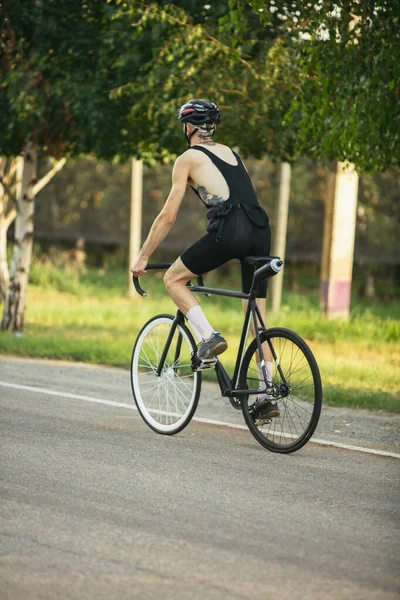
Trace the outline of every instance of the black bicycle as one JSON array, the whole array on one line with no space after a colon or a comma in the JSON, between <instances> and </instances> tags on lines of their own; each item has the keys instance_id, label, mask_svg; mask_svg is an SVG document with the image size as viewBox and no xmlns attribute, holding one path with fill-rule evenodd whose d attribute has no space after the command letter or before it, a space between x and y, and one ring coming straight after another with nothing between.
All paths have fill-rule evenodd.
<instances>
[{"instance_id":1,"label":"black bicycle","mask_svg":"<svg viewBox=\"0 0 400 600\"><path fill-rule=\"evenodd\" d=\"M273 452L286 453L294 452L306 444L315 430L320 416L322 401L322 385L317 363L308 345L297 333L284 328L266 328L255 300L259 283L276 275L283 268L283 262L277 257L248 257L244 260L255 268L250 294L235 291L205 287L202 276L197 277L197 285L188 284L188 288L194 292L249 300L233 375L231 379L218 358L214 366L222 396L228 398L234 408L242 411L246 423L251 433L261 445ZM196 343L182 313L179 309L175 316L170 314L159 314L150 319L139 332L133 350L131 364L131 381L134 400L141 416L148 426L160 434L173 435L184 429L194 416L200 396L202 375L196 360ZM252 417L258 396L266 393L279 408L280 416L265 421ZM267 378L263 354L268 348L271 354L273 367L272 381ZM137 278L133 277L134 289L142 296L146 295ZM247 345L251 320L254 324L255 338ZM147 269L167 269L171 265L165 264L148 265ZM258 362L262 367L264 382L260 381Z\"/></svg>"}]
</instances>

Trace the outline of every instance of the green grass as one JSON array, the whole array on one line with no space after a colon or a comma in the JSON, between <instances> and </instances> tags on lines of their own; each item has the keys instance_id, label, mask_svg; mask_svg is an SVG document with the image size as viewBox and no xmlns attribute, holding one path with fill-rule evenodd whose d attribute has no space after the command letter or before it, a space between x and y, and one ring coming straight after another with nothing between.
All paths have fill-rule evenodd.
<instances>
[{"instance_id":1,"label":"green grass","mask_svg":"<svg viewBox=\"0 0 400 600\"><path fill-rule=\"evenodd\" d=\"M98 269L79 274L70 268L58 269L37 264L33 269L27 300L25 332L21 338L6 332L0 333L0 353L88 362L128 367L133 343L142 323L159 312L175 313L174 304L166 297L160 273L143 278L143 286L148 290L148 297L129 299L125 295L127 283L126 275L118 271L106 273ZM287 327L296 331L307 340L319 363L323 381L325 402L334 405L368 408L400 412L400 307L398 302L380 304L369 301L360 303L353 309L349 322L327 320L318 310L318 292L284 292L281 314L268 316L268 325ZM242 322L241 306L238 300L218 297L202 298L202 305L210 321L224 333L230 344L223 361L228 371L232 373ZM237 282L227 279L221 285L212 274L207 280L208 284L223 287L237 287ZM209 372L206 378L214 378L214 374Z\"/></svg>"}]
</instances>

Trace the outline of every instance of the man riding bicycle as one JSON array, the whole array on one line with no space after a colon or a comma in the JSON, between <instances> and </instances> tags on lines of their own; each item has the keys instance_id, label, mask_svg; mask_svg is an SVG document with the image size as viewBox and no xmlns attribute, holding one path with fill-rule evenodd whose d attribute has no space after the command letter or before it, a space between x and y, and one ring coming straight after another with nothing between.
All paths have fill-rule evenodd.
<instances>
[{"instance_id":1,"label":"man riding bicycle","mask_svg":"<svg viewBox=\"0 0 400 600\"><path fill-rule=\"evenodd\" d=\"M271 236L268 216L259 204L249 176L239 156L227 146L214 142L213 136L220 119L220 111L214 103L203 99L193 99L184 104L176 114L182 125L189 149L177 158L172 172L172 187L164 207L154 221L147 238L131 271L137 277L144 275L150 257L172 228L188 184L193 189L208 209L208 233L197 241L180 256L164 275L164 282L168 294L202 338L197 354L201 367L205 368L214 364L216 357L227 349L227 343L220 333L214 329L205 316L195 296L185 285L196 276L213 270L234 258L242 261L247 256L268 256L270 252ZM259 395L257 407L253 413L253 417L266 419L279 416L280 412L276 404L271 402L267 391L262 369L262 363L258 362L260 389L265 391ZM249 293L253 277L254 268L247 263L241 261L242 292ZM266 280L260 284L256 302L265 323L265 303L267 284ZM272 382L272 357L267 347L265 353L265 366L268 380ZM243 307L246 311L248 300L243 300Z\"/></svg>"}]
</instances>

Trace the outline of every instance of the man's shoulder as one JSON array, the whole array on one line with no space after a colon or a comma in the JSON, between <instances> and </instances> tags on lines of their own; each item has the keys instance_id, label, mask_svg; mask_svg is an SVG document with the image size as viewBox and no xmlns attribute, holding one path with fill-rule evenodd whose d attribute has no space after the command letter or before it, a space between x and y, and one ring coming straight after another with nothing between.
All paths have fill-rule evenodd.
<instances>
[{"instance_id":1,"label":"man's shoulder","mask_svg":"<svg viewBox=\"0 0 400 600\"><path fill-rule=\"evenodd\" d=\"M176 162L181 162L190 159L190 158L192 155L192 149L190 148L188 149L177 157Z\"/></svg>"},{"instance_id":2,"label":"man's shoulder","mask_svg":"<svg viewBox=\"0 0 400 600\"><path fill-rule=\"evenodd\" d=\"M202 153L197 151L196 149L188 148L187 150L177 157L176 162L176 163L181 164L187 163L188 164L192 164L197 160L202 157Z\"/></svg>"},{"instance_id":3,"label":"man's shoulder","mask_svg":"<svg viewBox=\"0 0 400 600\"><path fill-rule=\"evenodd\" d=\"M196 165L198 160L196 156L196 152L189 149L184 152L176 158L174 165L174 172L189 171ZM202 154L198 152L197 154Z\"/></svg>"}]
</instances>

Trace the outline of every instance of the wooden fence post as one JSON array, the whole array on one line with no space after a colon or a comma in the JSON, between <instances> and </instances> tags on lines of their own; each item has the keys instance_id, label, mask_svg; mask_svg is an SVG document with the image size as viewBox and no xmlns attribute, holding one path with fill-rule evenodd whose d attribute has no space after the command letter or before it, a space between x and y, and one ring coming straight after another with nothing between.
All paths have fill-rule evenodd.
<instances>
[{"instance_id":1,"label":"wooden fence post","mask_svg":"<svg viewBox=\"0 0 400 600\"><path fill-rule=\"evenodd\" d=\"M285 255L287 228L288 212L290 189L291 168L289 163L283 161L281 165L277 221L273 235L273 250L272 254L279 257L284 260ZM271 311L276 312L280 311L283 282L283 271L276 276L270 281L271 291Z\"/></svg>"},{"instance_id":2,"label":"wooden fence post","mask_svg":"<svg viewBox=\"0 0 400 600\"><path fill-rule=\"evenodd\" d=\"M130 270L138 255L141 247L141 235L142 213L143 181L143 162L139 159L133 158L132 161L131 188L131 201L130 224L129 253L128 295L132 298L137 295L133 287L132 280L132 274Z\"/></svg>"}]
</instances>

